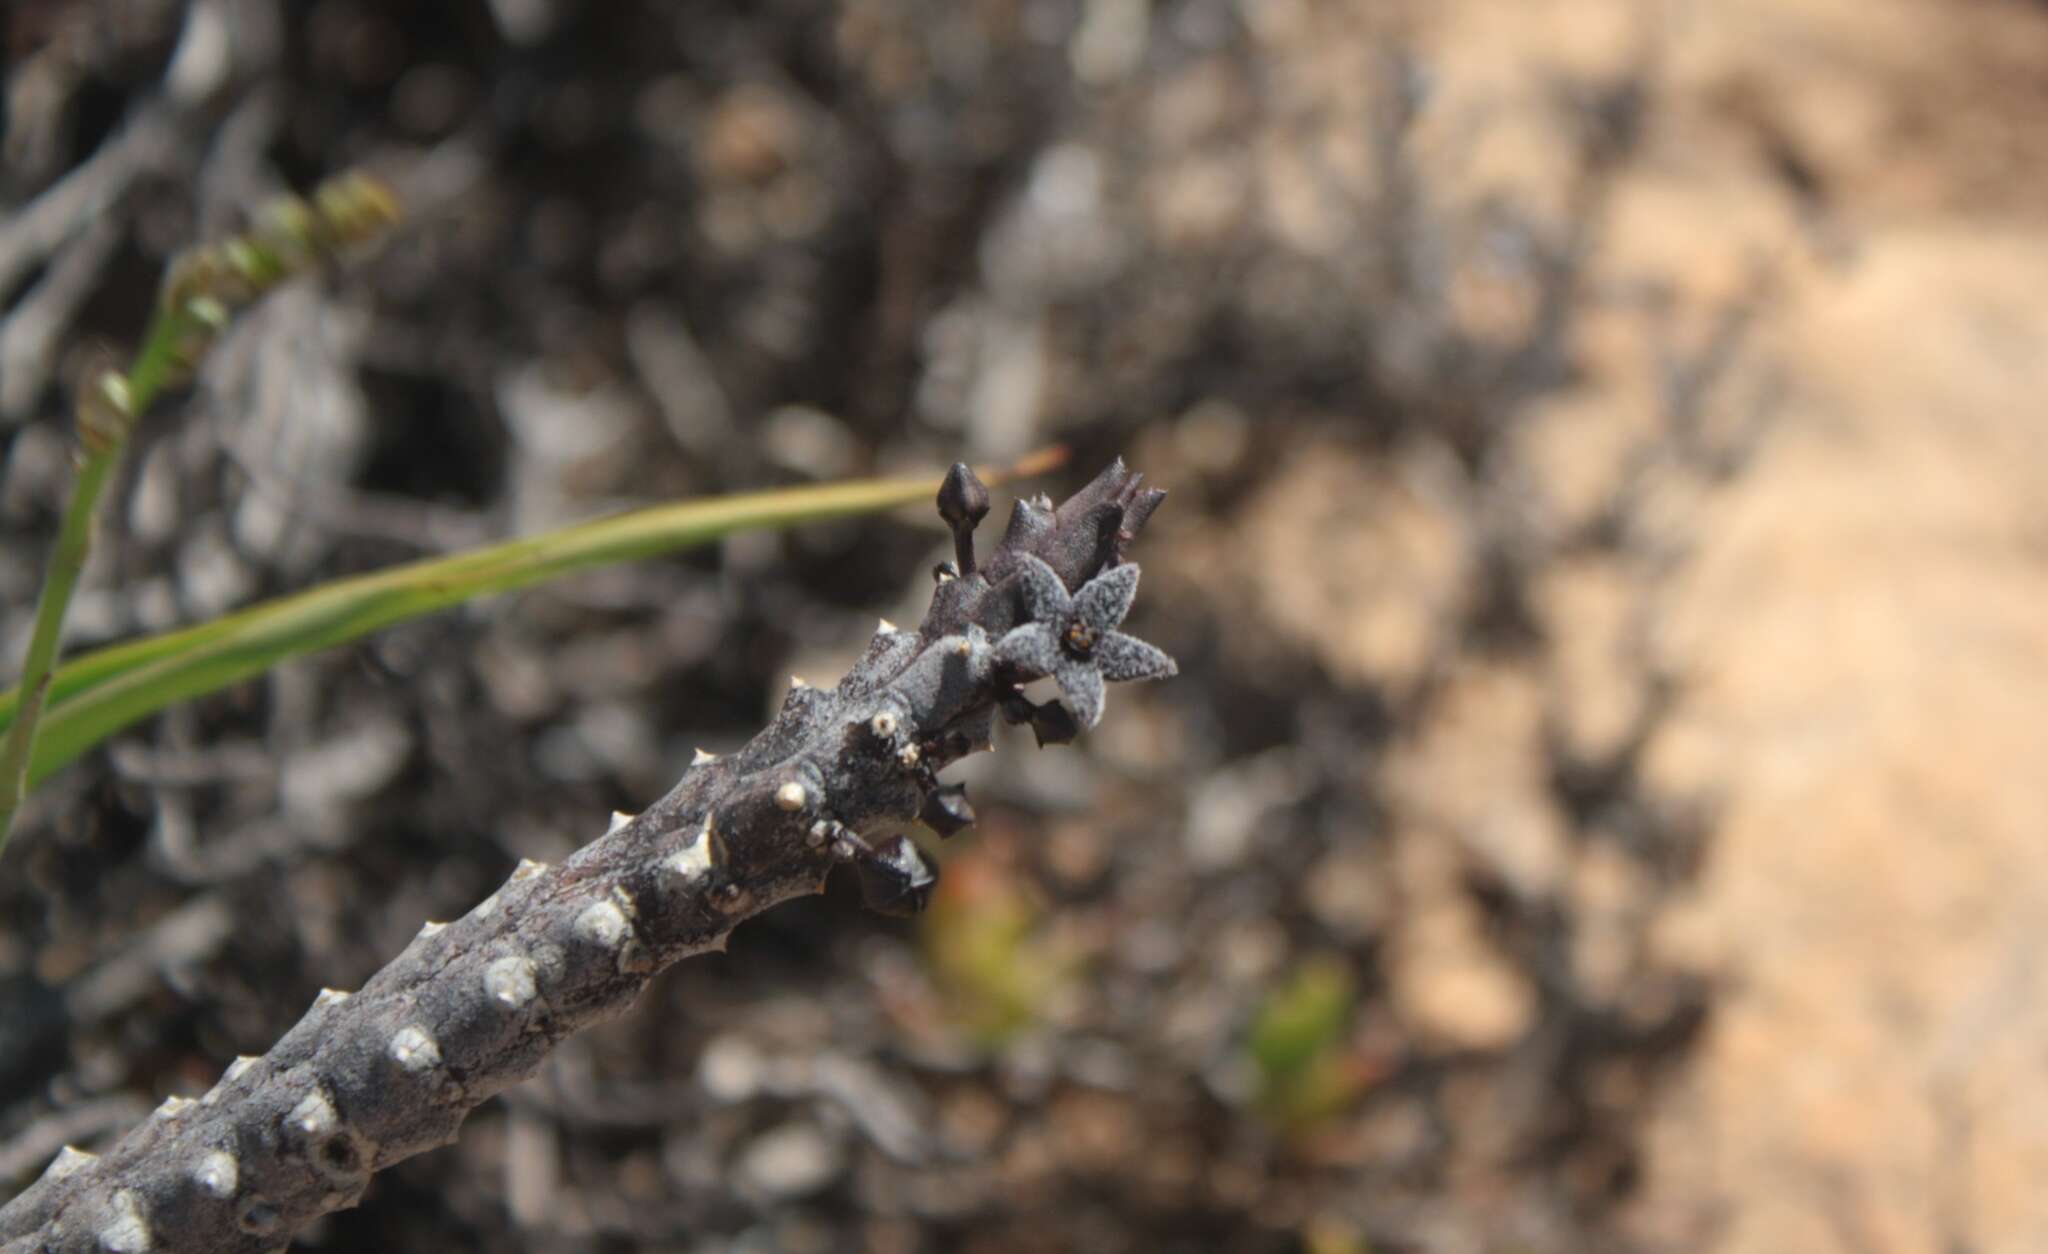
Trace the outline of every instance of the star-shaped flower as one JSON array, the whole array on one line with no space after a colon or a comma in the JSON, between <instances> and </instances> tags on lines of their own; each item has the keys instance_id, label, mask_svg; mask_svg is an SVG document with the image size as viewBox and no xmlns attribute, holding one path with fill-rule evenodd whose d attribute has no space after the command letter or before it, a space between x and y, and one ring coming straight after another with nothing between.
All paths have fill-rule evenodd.
<instances>
[{"instance_id":1,"label":"star-shaped flower","mask_svg":"<svg viewBox=\"0 0 2048 1254\"><path fill-rule=\"evenodd\" d=\"M1168 677L1178 672L1173 659L1154 646L1117 631L1135 598L1140 568L1128 562L1103 572L1070 596L1058 575L1041 559L1025 553L1020 578L1030 621L1009 631L996 645L996 658L1032 675L1053 676L1072 714L1084 728L1098 723L1104 707L1104 680L1123 681Z\"/></svg>"}]
</instances>

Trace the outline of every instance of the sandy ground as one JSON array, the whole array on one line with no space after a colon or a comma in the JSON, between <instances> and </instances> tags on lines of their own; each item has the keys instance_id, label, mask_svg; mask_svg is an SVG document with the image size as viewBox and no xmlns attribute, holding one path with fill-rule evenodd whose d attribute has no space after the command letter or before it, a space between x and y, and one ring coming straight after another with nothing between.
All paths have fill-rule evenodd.
<instances>
[{"instance_id":1,"label":"sandy ground","mask_svg":"<svg viewBox=\"0 0 2048 1254\"><path fill-rule=\"evenodd\" d=\"M1647 757L1652 777L1717 800L1719 822L1702 877L1664 925L1673 953L1690 953L1720 989L1701 1047L1656 1115L1636 1228L1660 1246L1738 1251L2025 1251L2048 1245L2042 1001L2048 779L2041 770L2048 673L2048 510L2041 491L2048 452L2040 399L2048 390L2048 238L2039 115L2048 31L2039 8L2013 4L1803 2L1666 7L1669 107L1621 196L1602 279L1665 279L1680 309L1705 307L1749 264L1768 264L1781 286L1754 339L1753 367L1778 373L1783 408L1751 469L1703 510L1694 558L1667 590L1654 645L1690 681ZM1438 33L1447 57L1530 69L1529 48L1569 42L1572 58L1629 55L1644 15L1623 5L1461 6ZM1566 431L1614 420L1644 379L1598 374L1551 419Z\"/></svg>"}]
</instances>

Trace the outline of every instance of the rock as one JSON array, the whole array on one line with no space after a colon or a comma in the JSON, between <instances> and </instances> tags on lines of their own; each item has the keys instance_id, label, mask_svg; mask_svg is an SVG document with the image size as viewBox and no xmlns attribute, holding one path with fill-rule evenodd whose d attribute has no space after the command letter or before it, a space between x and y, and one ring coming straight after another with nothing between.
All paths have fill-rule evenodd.
<instances>
[{"instance_id":1,"label":"rock","mask_svg":"<svg viewBox=\"0 0 2048 1254\"><path fill-rule=\"evenodd\" d=\"M1487 938L1483 915L1464 887L1464 858L1452 843L1428 829L1406 829L1396 834L1393 870L1400 902L1386 939L1384 964L1392 1013L1419 1046L1428 1051L1486 1051L1507 1048L1531 1027L1535 1010L1535 992Z\"/></svg>"},{"instance_id":2,"label":"rock","mask_svg":"<svg viewBox=\"0 0 2048 1254\"><path fill-rule=\"evenodd\" d=\"M1304 442L1220 536L1161 558L1186 568L1197 584L1223 597L1218 616L1230 627L1230 643L1257 663L1280 644L1306 650L1342 684L1404 692L1421 680L1441 637L1443 625L1463 605L1470 571L1466 539L1457 511L1445 497L1441 474L1425 459L1395 469L1365 459L1341 444Z\"/></svg>"},{"instance_id":3,"label":"rock","mask_svg":"<svg viewBox=\"0 0 2048 1254\"><path fill-rule=\"evenodd\" d=\"M828 1185L839 1173L843 1164L841 1151L817 1128L806 1123L789 1123L759 1136L742 1153L734 1171L736 1184L771 1202L809 1195Z\"/></svg>"},{"instance_id":4,"label":"rock","mask_svg":"<svg viewBox=\"0 0 2048 1254\"><path fill-rule=\"evenodd\" d=\"M1343 939L1354 943L1369 940L1380 930L1387 916L1386 867L1383 860L1369 850L1354 844L1344 844L1332 850L1317 861L1306 878L1305 891L1309 908L1317 921Z\"/></svg>"},{"instance_id":5,"label":"rock","mask_svg":"<svg viewBox=\"0 0 2048 1254\"><path fill-rule=\"evenodd\" d=\"M1630 982L1636 974L1643 923L1659 904L1641 864L1611 842L1593 842L1582 852L1573 869L1570 915L1573 924L1571 953L1572 975L1578 995L1596 1005L1618 1006L1630 991Z\"/></svg>"},{"instance_id":6,"label":"rock","mask_svg":"<svg viewBox=\"0 0 2048 1254\"><path fill-rule=\"evenodd\" d=\"M1693 910L1719 940L1721 996L1696 1062L1656 1122L1641 1221L1654 1234L1680 1231L1710 1196L1744 1199L1719 1247L1737 1254L1784 1249L1847 1250L1839 1225L1850 1222L1874 1244L1907 1252L1944 1248L1942 1215L1966 1217L1972 1249L2030 1250L2048 1223L2048 1201L2032 1183L2048 1170L2039 1059L2048 1048L2048 1004L2032 958L2048 940L2041 710L2048 707L2048 566L2042 565L2039 426L2009 400L2048 389L2043 355L2009 347L2048 340L2048 241L1990 238L1964 226L1873 236L1866 262L1846 281L1807 293L1771 338L1800 362L1804 397L1762 459L1701 525L1702 551L1680 580L1664 639L1685 672L1697 674L1647 766L1661 786L1712 795L1722 816ZM1968 322L1926 316L1932 308L1971 308ZM1830 1186L1786 1190L1788 1169Z\"/></svg>"},{"instance_id":7,"label":"rock","mask_svg":"<svg viewBox=\"0 0 2048 1254\"><path fill-rule=\"evenodd\" d=\"M1642 606L1642 589L1617 562L1581 561L1563 564L1540 579L1535 597L1550 645L1548 659L1559 727L1565 747L1579 761L1598 763L1613 757L1639 721L1648 695L1641 649L1645 642L1632 638Z\"/></svg>"},{"instance_id":8,"label":"rock","mask_svg":"<svg viewBox=\"0 0 2048 1254\"><path fill-rule=\"evenodd\" d=\"M747 1100L762 1090L766 1068L762 1056L752 1042L737 1034L715 1036L705 1047L699 1059L698 1081L708 1096L717 1102L729 1104Z\"/></svg>"},{"instance_id":9,"label":"rock","mask_svg":"<svg viewBox=\"0 0 2048 1254\"><path fill-rule=\"evenodd\" d=\"M783 91L765 82L751 81L739 84L724 94L711 110L699 140L698 157L702 169L709 178L752 184L766 183L796 161L804 142L804 122L800 111Z\"/></svg>"},{"instance_id":10,"label":"rock","mask_svg":"<svg viewBox=\"0 0 2048 1254\"><path fill-rule=\"evenodd\" d=\"M1189 864L1197 870L1213 871L1235 866L1251 854L1269 812L1302 799L1313 778L1292 747L1281 747L1211 773L1188 800L1189 815L1183 838Z\"/></svg>"},{"instance_id":11,"label":"rock","mask_svg":"<svg viewBox=\"0 0 2048 1254\"><path fill-rule=\"evenodd\" d=\"M1535 994L1524 977L1487 943L1476 907L1459 897L1447 895L1425 906L1393 934L1387 965L1390 999L1396 1014L1426 1050L1487 1052L1507 1049L1530 1029L1536 1008Z\"/></svg>"},{"instance_id":12,"label":"rock","mask_svg":"<svg viewBox=\"0 0 2048 1254\"><path fill-rule=\"evenodd\" d=\"M1569 859L1563 820L1553 799L1542 743L1545 694L1540 682L1524 669L1492 664L1464 668L1447 678L1433 714L1417 739L1400 747L1385 763L1382 774L1404 811L1442 835L1419 837L1464 847L1479 864L1525 898L1549 897L1561 891Z\"/></svg>"},{"instance_id":13,"label":"rock","mask_svg":"<svg viewBox=\"0 0 2048 1254\"><path fill-rule=\"evenodd\" d=\"M1121 1172L1142 1143L1143 1130L1132 1102L1118 1095L1092 1090L1078 1090L1061 1095L1054 1102L1049 1116L1060 1160L1069 1170L1085 1172Z\"/></svg>"}]
</instances>

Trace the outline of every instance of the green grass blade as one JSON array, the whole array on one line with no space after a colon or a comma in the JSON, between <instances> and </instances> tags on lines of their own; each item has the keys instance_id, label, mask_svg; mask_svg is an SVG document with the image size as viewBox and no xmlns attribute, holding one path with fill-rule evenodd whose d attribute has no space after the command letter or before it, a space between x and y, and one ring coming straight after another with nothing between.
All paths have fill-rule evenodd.
<instances>
[{"instance_id":1,"label":"green grass blade","mask_svg":"<svg viewBox=\"0 0 2048 1254\"><path fill-rule=\"evenodd\" d=\"M237 307L350 244L372 238L395 220L399 209L386 186L359 171L322 184L310 204L287 196L267 207L259 226L222 244L181 254L170 267L142 345L126 375L106 370L80 392L74 417L82 460L45 576L19 687L26 697L11 702L4 743L0 743L0 853L4 851L19 806L31 786L41 716L54 688L53 672L69 602L90 554L101 492L112 477L131 433L164 389L188 380Z\"/></svg>"},{"instance_id":2,"label":"green grass blade","mask_svg":"<svg viewBox=\"0 0 2048 1254\"><path fill-rule=\"evenodd\" d=\"M747 530L778 528L868 513L930 499L941 481L934 477L843 482L690 501L615 515L527 538L348 578L187 628L95 651L58 668L30 765L31 787L117 731L170 705L260 674L283 660L361 638L376 630L480 597L520 589L571 573L687 548ZM20 693L0 694L0 728L12 722Z\"/></svg>"}]
</instances>

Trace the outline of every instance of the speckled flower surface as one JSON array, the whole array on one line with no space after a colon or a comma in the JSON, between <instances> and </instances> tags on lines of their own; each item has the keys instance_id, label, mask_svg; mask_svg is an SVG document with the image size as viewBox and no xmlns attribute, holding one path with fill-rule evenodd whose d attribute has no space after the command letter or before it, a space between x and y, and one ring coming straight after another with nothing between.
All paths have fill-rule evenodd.
<instances>
[{"instance_id":1,"label":"speckled flower surface","mask_svg":"<svg viewBox=\"0 0 2048 1254\"><path fill-rule=\"evenodd\" d=\"M1118 631L1135 598L1140 572L1138 565L1127 562L1104 571L1072 594L1047 563L1027 554L1020 573L1030 621L1007 632L997 645L997 660L1032 675L1054 677L1064 701L1082 728L1097 725L1104 709L1105 681L1127 681L1170 677L1178 671L1173 659L1156 647Z\"/></svg>"}]
</instances>

